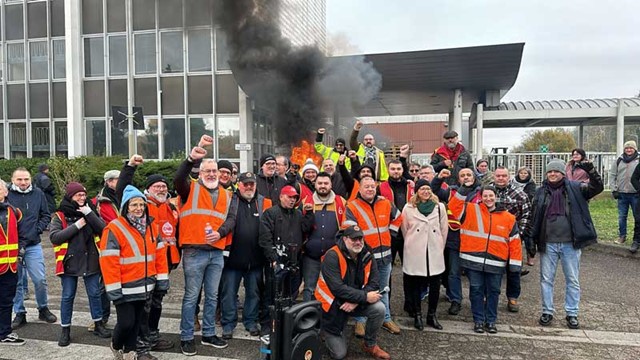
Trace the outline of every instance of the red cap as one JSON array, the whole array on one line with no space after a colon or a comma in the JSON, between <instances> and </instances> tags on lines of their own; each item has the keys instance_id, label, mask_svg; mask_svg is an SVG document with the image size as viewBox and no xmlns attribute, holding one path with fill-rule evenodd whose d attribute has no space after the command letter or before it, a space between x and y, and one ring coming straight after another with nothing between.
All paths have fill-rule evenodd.
<instances>
[{"instance_id":1,"label":"red cap","mask_svg":"<svg viewBox=\"0 0 640 360\"><path fill-rule=\"evenodd\" d=\"M291 197L298 197L299 195L293 186L289 185L283 187L280 193Z\"/></svg>"}]
</instances>

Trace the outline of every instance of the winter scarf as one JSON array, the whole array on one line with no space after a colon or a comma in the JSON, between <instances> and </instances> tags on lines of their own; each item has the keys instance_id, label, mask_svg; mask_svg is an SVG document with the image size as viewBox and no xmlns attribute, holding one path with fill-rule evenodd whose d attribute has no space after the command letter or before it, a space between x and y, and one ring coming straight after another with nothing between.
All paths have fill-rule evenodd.
<instances>
[{"instance_id":1,"label":"winter scarf","mask_svg":"<svg viewBox=\"0 0 640 360\"><path fill-rule=\"evenodd\" d=\"M127 213L126 216L130 224L137 229L140 234L144 237L146 232L147 219L145 214L141 217L137 217L131 213Z\"/></svg>"},{"instance_id":2,"label":"winter scarf","mask_svg":"<svg viewBox=\"0 0 640 360\"><path fill-rule=\"evenodd\" d=\"M425 202L421 202L417 204L417 208L420 213L426 217L427 216L432 212L437 204L433 201L429 200Z\"/></svg>"},{"instance_id":3,"label":"winter scarf","mask_svg":"<svg viewBox=\"0 0 640 360\"><path fill-rule=\"evenodd\" d=\"M548 209L546 213L546 218L552 221L559 217L566 216L565 207L565 199L563 194L565 190L565 184L563 180L556 183L552 183L547 181L545 184L546 190L551 192L551 200Z\"/></svg>"}]
</instances>

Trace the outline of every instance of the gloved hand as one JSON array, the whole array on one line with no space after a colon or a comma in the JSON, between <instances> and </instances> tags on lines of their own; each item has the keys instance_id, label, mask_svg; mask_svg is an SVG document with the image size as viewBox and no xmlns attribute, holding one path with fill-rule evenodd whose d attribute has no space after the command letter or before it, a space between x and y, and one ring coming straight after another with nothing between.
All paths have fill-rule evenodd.
<instances>
[{"instance_id":1,"label":"gloved hand","mask_svg":"<svg viewBox=\"0 0 640 360\"><path fill-rule=\"evenodd\" d=\"M74 223L75 225L78 229L82 229L86 224L86 220L84 218L80 218Z\"/></svg>"},{"instance_id":2,"label":"gloved hand","mask_svg":"<svg viewBox=\"0 0 640 360\"><path fill-rule=\"evenodd\" d=\"M584 161L579 163L577 166L582 169L588 173L595 169L593 163L587 160Z\"/></svg>"},{"instance_id":3,"label":"gloved hand","mask_svg":"<svg viewBox=\"0 0 640 360\"><path fill-rule=\"evenodd\" d=\"M24 248L20 248L17 259L18 263L24 266L26 265L24 258L26 251L26 249Z\"/></svg>"},{"instance_id":4,"label":"gloved hand","mask_svg":"<svg viewBox=\"0 0 640 360\"><path fill-rule=\"evenodd\" d=\"M92 212L92 210L89 206L85 204L85 205L78 208L78 212L79 211L85 216Z\"/></svg>"},{"instance_id":5,"label":"gloved hand","mask_svg":"<svg viewBox=\"0 0 640 360\"><path fill-rule=\"evenodd\" d=\"M619 197L619 192L617 191L612 191L612 196L614 199L618 199Z\"/></svg>"}]
</instances>

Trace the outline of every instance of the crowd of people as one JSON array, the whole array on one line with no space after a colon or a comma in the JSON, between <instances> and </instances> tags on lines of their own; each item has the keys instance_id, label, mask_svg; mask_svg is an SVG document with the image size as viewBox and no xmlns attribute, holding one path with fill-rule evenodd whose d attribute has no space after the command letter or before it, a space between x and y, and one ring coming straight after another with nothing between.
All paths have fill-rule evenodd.
<instances>
[{"instance_id":1,"label":"crowd of people","mask_svg":"<svg viewBox=\"0 0 640 360\"><path fill-rule=\"evenodd\" d=\"M556 312L553 302L555 275L559 261L566 279L564 312L567 327L579 329L580 280L579 275L581 250L597 240L587 201L604 189L602 179L582 149L575 149L569 164L556 159L546 165L545 180L537 187L528 168L510 169L501 166L491 169L486 159L474 162L455 131L446 131L428 166L408 162L409 146L401 146L399 159L387 160L370 133L358 142L363 123L357 120L349 141L337 138L334 148L323 144L325 129L318 129L315 148L323 158L320 168L311 161L293 166L287 157L265 154L259 159L259 171L238 173L238 167L226 160L215 161L206 154L214 139L204 134L176 171L173 182L159 174L148 176L143 190L132 185L136 170L145 160L134 154L122 169L106 171L101 192L91 200L82 184L69 182L59 204L51 203L56 196L44 166L31 184L31 175L24 167L14 170L10 183L0 182L0 343L21 346L25 341L14 332L27 322L24 295L27 273L34 284L39 319L53 324L59 320L48 308L45 262L40 239L46 228L55 253L55 273L62 283L59 347L72 343L71 326L78 279L84 280L92 321L89 329L97 336L110 339L114 359L155 359L151 352L170 349L176 345L161 336L159 328L163 299L170 287L172 271L182 264L184 279L183 295L180 325L180 350L187 356L197 355L195 332L202 331L199 345L226 348L238 325L239 287L244 286L242 325L253 336L269 335L273 329L270 309L275 299L276 270L287 262L300 270L291 274L284 289L294 300L301 290L301 301L318 300L322 309L322 338L331 358L346 358L348 345L345 329L349 317L355 317L354 336L364 339L362 350L377 359L390 359L376 338L380 328L397 335L403 331L393 319L389 305L390 291L403 293L405 311L414 319L415 329L444 329L437 316L442 284L450 315L458 315L462 309L462 276L468 277L473 331L495 333L502 279L506 275L507 311L519 312L520 278L529 272L522 264L534 265L535 255L540 254L541 313L539 324L549 326ZM614 193L620 207L620 242L626 241L626 216L629 205L635 211L640 178L636 145L631 140L612 170ZM401 266L403 284L391 284L392 267ZM640 247L640 225L635 225L632 252ZM116 310L116 323L112 330L107 327L112 302ZM423 318L423 300L427 300L426 314ZM216 333L217 320L223 332Z\"/></svg>"}]
</instances>

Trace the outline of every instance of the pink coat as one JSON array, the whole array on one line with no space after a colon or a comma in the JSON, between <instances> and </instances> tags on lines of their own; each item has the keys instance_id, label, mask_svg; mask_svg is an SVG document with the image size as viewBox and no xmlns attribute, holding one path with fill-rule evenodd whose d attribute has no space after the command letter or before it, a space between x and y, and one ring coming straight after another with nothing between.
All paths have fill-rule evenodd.
<instances>
[{"instance_id":1,"label":"pink coat","mask_svg":"<svg viewBox=\"0 0 640 360\"><path fill-rule=\"evenodd\" d=\"M566 166L565 170L567 179L574 181L577 181L583 183L589 183L589 177L588 173L584 170L578 167L573 168L572 161L569 161L566 165Z\"/></svg>"},{"instance_id":2,"label":"pink coat","mask_svg":"<svg viewBox=\"0 0 640 360\"><path fill-rule=\"evenodd\" d=\"M402 223L401 228L404 239L403 270L405 274L416 276L431 276L440 274L445 271L444 251L448 230L448 221L446 207L440 202L430 214L426 217L420 213L416 207L408 203L404 208L402 212Z\"/></svg>"}]
</instances>

